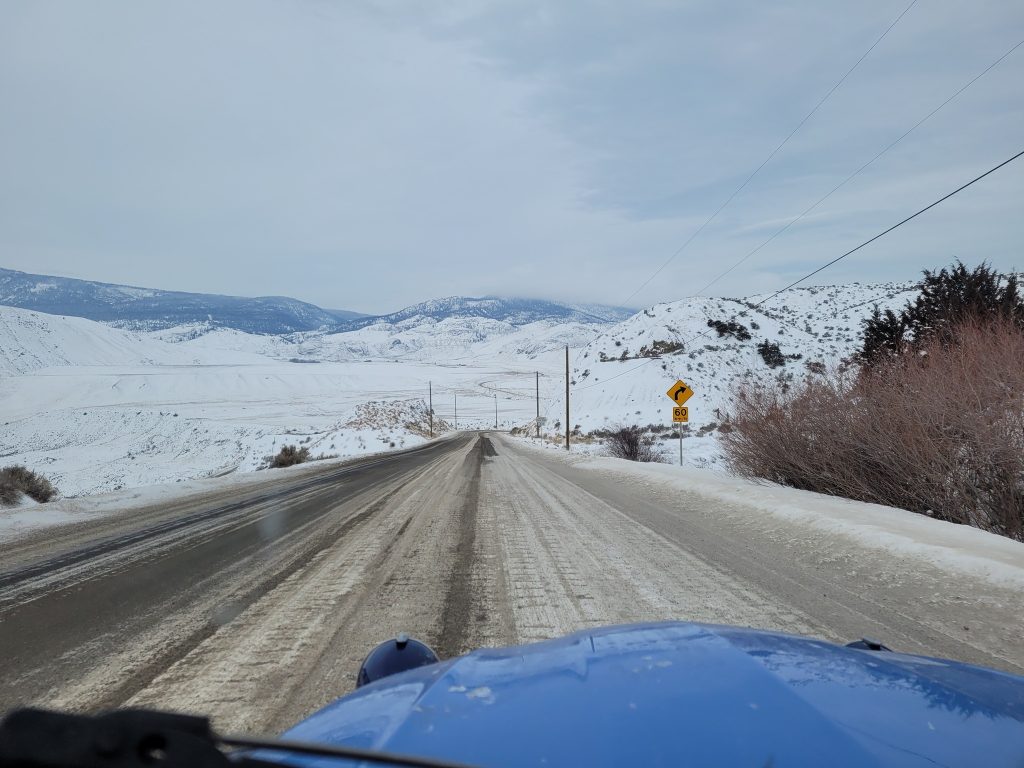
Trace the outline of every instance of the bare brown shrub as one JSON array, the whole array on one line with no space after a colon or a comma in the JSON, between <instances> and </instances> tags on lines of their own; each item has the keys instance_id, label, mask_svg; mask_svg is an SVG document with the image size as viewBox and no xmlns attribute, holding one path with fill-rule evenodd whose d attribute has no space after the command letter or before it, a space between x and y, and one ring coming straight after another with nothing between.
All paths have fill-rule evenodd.
<instances>
[{"instance_id":1,"label":"bare brown shrub","mask_svg":"<svg viewBox=\"0 0 1024 768\"><path fill-rule=\"evenodd\" d=\"M635 425L621 427L611 430L606 439L606 445L611 456L639 462L654 463L663 463L664 459L656 449L654 437L641 427Z\"/></svg>"},{"instance_id":2,"label":"bare brown shrub","mask_svg":"<svg viewBox=\"0 0 1024 768\"><path fill-rule=\"evenodd\" d=\"M738 391L731 432L722 437L730 467L741 475L762 478L800 488L903 508L953 522L970 525L1024 540L1024 332L1010 320L961 322L949 336L920 345L913 352L857 374L821 376L791 388L749 388Z\"/></svg>"},{"instance_id":3,"label":"bare brown shrub","mask_svg":"<svg viewBox=\"0 0 1024 768\"><path fill-rule=\"evenodd\" d=\"M49 502L56 494L56 490L47 478L20 465L12 465L0 470L0 504L11 505L17 502L23 494L40 503Z\"/></svg>"},{"instance_id":4,"label":"bare brown shrub","mask_svg":"<svg viewBox=\"0 0 1024 768\"><path fill-rule=\"evenodd\" d=\"M13 505L19 501L22 495L21 491L12 484L5 482L0 478L0 505L8 506Z\"/></svg>"},{"instance_id":5,"label":"bare brown shrub","mask_svg":"<svg viewBox=\"0 0 1024 768\"><path fill-rule=\"evenodd\" d=\"M277 455L270 461L270 466L274 468L286 467L306 462L310 457L310 450L306 447L297 448L295 445L287 445L282 447Z\"/></svg>"}]
</instances>

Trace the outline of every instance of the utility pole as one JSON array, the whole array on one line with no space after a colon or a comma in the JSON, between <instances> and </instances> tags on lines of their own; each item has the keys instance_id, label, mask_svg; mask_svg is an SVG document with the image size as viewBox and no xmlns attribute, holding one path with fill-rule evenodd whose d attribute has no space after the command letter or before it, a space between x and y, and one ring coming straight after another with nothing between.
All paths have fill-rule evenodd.
<instances>
[{"instance_id":1,"label":"utility pole","mask_svg":"<svg viewBox=\"0 0 1024 768\"><path fill-rule=\"evenodd\" d=\"M433 438L433 419L432 396L432 381L428 381L428 400L429 422L429 434L430 438Z\"/></svg>"},{"instance_id":2,"label":"utility pole","mask_svg":"<svg viewBox=\"0 0 1024 768\"><path fill-rule=\"evenodd\" d=\"M497 394L494 395L495 407L495 429L499 428L498 427L498 407Z\"/></svg>"},{"instance_id":3,"label":"utility pole","mask_svg":"<svg viewBox=\"0 0 1024 768\"><path fill-rule=\"evenodd\" d=\"M536 390L536 436L538 439L540 435L539 432L540 425L539 418L540 420L539 409L539 371L535 372Z\"/></svg>"},{"instance_id":4,"label":"utility pole","mask_svg":"<svg viewBox=\"0 0 1024 768\"><path fill-rule=\"evenodd\" d=\"M456 432L458 428L457 425L457 391L454 394L454 428Z\"/></svg>"},{"instance_id":5,"label":"utility pole","mask_svg":"<svg viewBox=\"0 0 1024 768\"><path fill-rule=\"evenodd\" d=\"M569 348L566 344L565 353L565 360L566 372L565 385L566 389L565 398L565 407L566 411L565 418L565 447L568 452L570 449L570 416L569 393L570 388L569 367Z\"/></svg>"}]
</instances>

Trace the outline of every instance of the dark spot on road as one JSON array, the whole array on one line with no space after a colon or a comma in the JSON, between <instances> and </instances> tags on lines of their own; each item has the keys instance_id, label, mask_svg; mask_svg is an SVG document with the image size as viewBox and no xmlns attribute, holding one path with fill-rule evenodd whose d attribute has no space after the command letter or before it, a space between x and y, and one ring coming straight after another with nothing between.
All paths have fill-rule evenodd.
<instances>
[{"instance_id":1,"label":"dark spot on road","mask_svg":"<svg viewBox=\"0 0 1024 768\"><path fill-rule=\"evenodd\" d=\"M396 533L395 538L396 539L402 536L408 528L412 521L412 517L409 517L402 525Z\"/></svg>"},{"instance_id":2,"label":"dark spot on road","mask_svg":"<svg viewBox=\"0 0 1024 768\"><path fill-rule=\"evenodd\" d=\"M442 659L458 656L469 650L471 620L476 609L473 582L474 555L481 469L484 458L484 444L490 442L481 436L474 448L467 456L463 469L469 477L464 498L458 514L458 541L455 549L453 565L443 611L440 634L435 643L436 649Z\"/></svg>"}]
</instances>

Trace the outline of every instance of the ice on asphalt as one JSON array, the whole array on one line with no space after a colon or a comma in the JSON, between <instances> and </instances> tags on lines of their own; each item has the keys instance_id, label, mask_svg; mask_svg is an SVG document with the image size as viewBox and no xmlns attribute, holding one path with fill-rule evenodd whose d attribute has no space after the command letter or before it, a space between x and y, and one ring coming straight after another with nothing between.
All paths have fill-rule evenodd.
<instances>
[{"instance_id":1,"label":"ice on asphalt","mask_svg":"<svg viewBox=\"0 0 1024 768\"><path fill-rule=\"evenodd\" d=\"M906 510L834 497L813 492L745 480L720 471L660 464L646 464L599 456L589 449L586 454L573 456L574 466L590 471L620 474L626 482L660 486L676 493L703 496L713 500L736 516L762 517L766 515L835 537L834 547L842 546L842 537L866 548L888 551L896 556L920 559L947 570L959 571L995 584L1024 588L1024 543L981 530L936 519ZM549 444L539 445L530 439L520 443L549 450Z\"/></svg>"}]
</instances>

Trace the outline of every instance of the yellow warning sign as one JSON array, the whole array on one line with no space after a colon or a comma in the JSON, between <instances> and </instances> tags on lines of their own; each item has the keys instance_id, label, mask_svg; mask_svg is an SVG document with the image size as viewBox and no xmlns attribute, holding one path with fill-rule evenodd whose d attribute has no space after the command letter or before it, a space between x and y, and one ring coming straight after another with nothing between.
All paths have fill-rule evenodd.
<instances>
[{"instance_id":1,"label":"yellow warning sign","mask_svg":"<svg viewBox=\"0 0 1024 768\"><path fill-rule=\"evenodd\" d=\"M688 407L682 406L673 407L673 423L684 423L688 422Z\"/></svg>"},{"instance_id":2,"label":"yellow warning sign","mask_svg":"<svg viewBox=\"0 0 1024 768\"><path fill-rule=\"evenodd\" d=\"M676 406L683 406L694 393L683 380L678 380L666 393L669 398L673 400Z\"/></svg>"}]
</instances>

